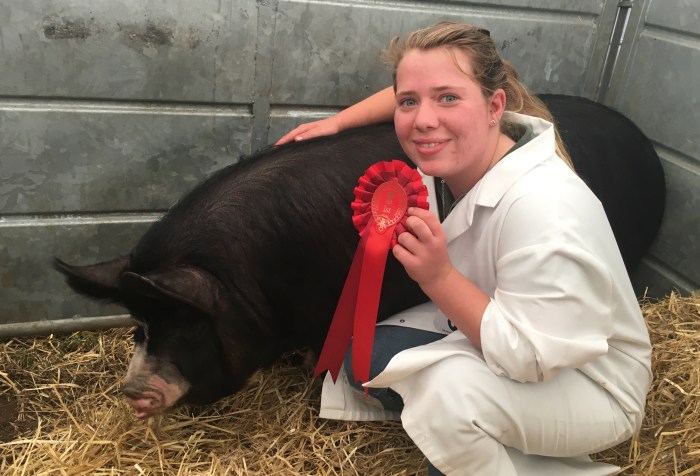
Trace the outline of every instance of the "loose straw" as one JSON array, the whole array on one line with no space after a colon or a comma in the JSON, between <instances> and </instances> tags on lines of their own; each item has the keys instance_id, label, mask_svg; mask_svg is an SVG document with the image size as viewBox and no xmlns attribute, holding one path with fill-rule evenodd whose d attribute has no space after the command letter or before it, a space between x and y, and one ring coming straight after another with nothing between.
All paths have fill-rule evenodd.
<instances>
[{"instance_id":1,"label":"loose straw","mask_svg":"<svg viewBox=\"0 0 700 476\"><path fill-rule=\"evenodd\" d=\"M168 414L139 421L120 395L121 378L125 374L132 349L129 330L117 329L104 332L84 332L42 339L20 338L0 341L0 475L237 475L312 475L334 476L426 475L425 459L397 422L343 422L318 419L321 381L289 363L300 356L288 355L270 369L258 372L243 391L207 407L179 407ZM660 302L643 302L642 309L654 345L653 362L654 381L647 399L646 417L641 431L628 442L593 456L595 460L608 462L624 468L619 474L634 476L684 476L700 472L700 296L684 298L674 294Z\"/></svg>"}]
</instances>

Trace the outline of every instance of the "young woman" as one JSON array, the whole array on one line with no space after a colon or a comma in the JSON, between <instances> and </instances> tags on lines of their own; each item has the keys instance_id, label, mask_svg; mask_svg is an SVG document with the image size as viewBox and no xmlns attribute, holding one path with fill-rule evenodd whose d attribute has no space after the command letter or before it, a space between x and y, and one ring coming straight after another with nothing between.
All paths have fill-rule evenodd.
<instances>
[{"instance_id":1,"label":"young woman","mask_svg":"<svg viewBox=\"0 0 700 476\"><path fill-rule=\"evenodd\" d=\"M279 142L299 140L393 118L400 143L410 159L417 165L431 194L431 210L410 209L408 223L416 236L404 232L392 252L432 301L394 316L377 327L371 367L369 398L352 377L349 354L343 367L347 377L324 382L321 417L364 420L400 417L407 432L429 461L429 474L502 476L521 475L603 475L615 472L614 466L591 462L587 455L623 442L641 427L646 396L651 380L649 338L620 254L601 204L574 172L546 108L517 81L514 70L500 59L487 30L444 21L411 34L402 44L393 39L389 55L394 65L394 85L332 118L298 127Z\"/></svg>"}]
</instances>

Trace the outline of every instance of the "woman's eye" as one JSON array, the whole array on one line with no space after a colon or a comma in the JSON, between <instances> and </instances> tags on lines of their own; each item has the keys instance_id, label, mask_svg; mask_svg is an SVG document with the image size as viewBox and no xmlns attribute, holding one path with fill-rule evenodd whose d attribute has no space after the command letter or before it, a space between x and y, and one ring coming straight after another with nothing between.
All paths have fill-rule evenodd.
<instances>
[{"instance_id":1,"label":"woman's eye","mask_svg":"<svg viewBox=\"0 0 700 476\"><path fill-rule=\"evenodd\" d=\"M457 97L453 95L447 95L442 97L445 102L452 102L457 100Z\"/></svg>"},{"instance_id":2,"label":"woman's eye","mask_svg":"<svg viewBox=\"0 0 700 476\"><path fill-rule=\"evenodd\" d=\"M413 99L408 98L410 99L406 99L403 101L403 105L411 107L416 105L416 101Z\"/></svg>"}]
</instances>

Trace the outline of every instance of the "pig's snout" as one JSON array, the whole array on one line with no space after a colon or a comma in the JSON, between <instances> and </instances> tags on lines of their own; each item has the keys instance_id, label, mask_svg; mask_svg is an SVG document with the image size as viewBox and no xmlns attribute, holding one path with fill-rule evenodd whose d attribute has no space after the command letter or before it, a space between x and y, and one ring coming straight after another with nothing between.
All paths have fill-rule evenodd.
<instances>
[{"instance_id":1,"label":"pig's snout","mask_svg":"<svg viewBox=\"0 0 700 476\"><path fill-rule=\"evenodd\" d=\"M157 413L163 409L163 395L158 392L148 391L141 393L124 389L123 392L127 402L135 411L135 416L138 418L142 418Z\"/></svg>"},{"instance_id":2,"label":"pig's snout","mask_svg":"<svg viewBox=\"0 0 700 476\"><path fill-rule=\"evenodd\" d=\"M161 412L174 405L188 390L190 386L172 363L148 355L145 350L144 345L136 344L134 354L125 378L122 392L130 406L134 408L136 417L141 418Z\"/></svg>"},{"instance_id":3,"label":"pig's snout","mask_svg":"<svg viewBox=\"0 0 700 476\"><path fill-rule=\"evenodd\" d=\"M183 386L167 382L158 375L151 375L146 378L145 382L138 380L131 382L127 381L121 392L125 395L127 402L135 409L135 415L139 418L152 415L161 412L174 405L187 389Z\"/></svg>"}]
</instances>

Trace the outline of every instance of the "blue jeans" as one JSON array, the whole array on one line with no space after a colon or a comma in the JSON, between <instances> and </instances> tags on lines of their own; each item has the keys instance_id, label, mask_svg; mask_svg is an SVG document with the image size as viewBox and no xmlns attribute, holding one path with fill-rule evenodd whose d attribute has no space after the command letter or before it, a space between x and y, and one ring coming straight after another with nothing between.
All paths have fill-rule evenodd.
<instances>
[{"instance_id":1,"label":"blue jeans","mask_svg":"<svg viewBox=\"0 0 700 476\"><path fill-rule=\"evenodd\" d=\"M370 368L370 380L374 378L385 369L391 359L400 352L407 349L427 344L442 339L446 335L417 329L397 326L376 326ZM368 392L369 396L375 399L385 410L400 412L404 405L400 395L390 388L369 388ZM350 346L346 354L343 365L351 387L359 392L364 392L364 388L359 381L355 382L352 369L352 346ZM445 476L440 472L428 460L428 476Z\"/></svg>"}]
</instances>

